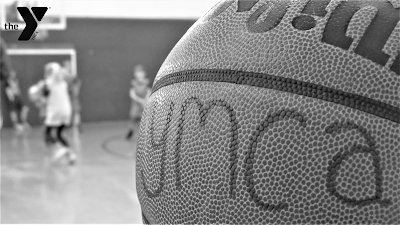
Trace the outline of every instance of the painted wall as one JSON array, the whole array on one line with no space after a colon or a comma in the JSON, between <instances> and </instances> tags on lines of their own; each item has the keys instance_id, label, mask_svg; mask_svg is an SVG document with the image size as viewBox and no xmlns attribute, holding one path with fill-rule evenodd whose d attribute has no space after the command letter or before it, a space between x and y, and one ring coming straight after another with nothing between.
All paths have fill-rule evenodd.
<instances>
[{"instance_id":1,"label":"painted wall","mask_svg":"<svg viewBox=\"0 0 400 225\"><path fill-rule=\"evenodd\" d=\"M81 92L82 114L83 121L123 120L128 119L130 104L130 100L128 94L133 66L137 64L143 64L147 70L149 78L153 80L159 68L170 51L195 20L164 20L116 19L72 18L67 19L67 29L63 31L49 31L49 38L45 42L31 41L22 44L34 46L71 44L75 47L77 54L77 70L83 84ZM45 56L32 57L12 56L12 63L18 74L21 86L24 90L24 98L26 99L27 88L43 76L43 65L48 61L61 61L61 58ZM21 42L17 41L20 32L1 32L1 35L9 45L17 45L21 46ZM40 124L36 109L30 104L32 111L28 121L34 125ZM11 125L6 111L7 108L3 102L2 109L6 127Z\"/></svg>"}]
</instances>

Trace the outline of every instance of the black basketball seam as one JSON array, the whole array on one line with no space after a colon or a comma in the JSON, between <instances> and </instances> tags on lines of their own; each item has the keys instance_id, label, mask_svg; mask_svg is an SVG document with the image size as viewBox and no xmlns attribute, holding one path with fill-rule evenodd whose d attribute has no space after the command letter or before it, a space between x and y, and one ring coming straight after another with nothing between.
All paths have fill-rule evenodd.
<instances>
[{"instance_id":1,"label":"black basketball seam","mask_svg":"<svg viewBox=\"0 0 400 225\"><path fill-rule=\"evenodd\" d=\"M391 105L383 102L359 95L331 88L325 86L297 80L289 78L275 76L270 74L223 69L197 69L195 70L186 70L166 75L154 83L152 90L152 94L161 88L172 84L185 82L198 81L224 82L259 87L292 93L342 105L374 115L400 124L400 108Z\"/></svg>"}]
</instances>

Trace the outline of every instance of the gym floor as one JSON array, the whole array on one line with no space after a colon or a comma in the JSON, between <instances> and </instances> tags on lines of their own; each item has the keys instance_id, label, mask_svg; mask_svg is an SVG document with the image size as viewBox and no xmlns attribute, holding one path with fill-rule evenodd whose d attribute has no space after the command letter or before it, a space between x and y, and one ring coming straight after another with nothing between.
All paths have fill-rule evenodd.
<instances>
[{"instance_id":1,"label":"gym floor","mask_svg":"<svg viewBox=\"0 0 400 225\"><path fill-rule=\"evenodd\" d=\"M71 129L67 133L68 140L79 155L78 161L72 167L62 160L56 163L50 161L51 151L43 144L43 127L37 127L24 134L16 134L14 130L9 128L1 130L1 223L90 223L94 224L107 223L119 223L142 224L141 211L136 192L135 181L135 136L131 142L124 139L127 129L127 122L104 122L102 123L85 124L81 132L75 129Z\"/></svg>"}]
</instances>

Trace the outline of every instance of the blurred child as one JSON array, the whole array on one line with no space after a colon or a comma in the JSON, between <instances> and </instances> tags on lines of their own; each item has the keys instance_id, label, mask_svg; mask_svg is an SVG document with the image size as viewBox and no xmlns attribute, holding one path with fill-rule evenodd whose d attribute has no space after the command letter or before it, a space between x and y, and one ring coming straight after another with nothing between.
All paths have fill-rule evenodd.
<instances>
[{"instance_id":1,"label":"blurred child","mask_svg":"<svg viewBox=\"0 0 400 225\"><path fill-rule=\"evenodd\" d=\"M44 122L45 126L45 141L48 146L56 146L56 150L53 156L53 160L56 161L60 159L64 156L68 156L69 162L70 164L74 164L76 159L76 155L74 151L72 151L68 142L63 136L63 132L66 126L70 124L71 120L72 108L68 92L68 86L63 72L59 63L53 62L46 64L45 69L46 79L44 83L44 87L42 89L47 100L46 103L46 114ZM56 132L55 135L52 133Z\"/></svg>"},{"instance_id":2,"label":"blurred child","mask_svg":"<svg viewBox=\"0 0 400 225\"><path fill-rule=\"evenodd\" d=\"M81 113L80 115L81 110L81 106L79 98L81 85L81 80L77 77L75 77L69 84L69 90L71 99L72 107L72 126L73 126L80 129L78 130L81 130Z\"/></svg>"},{"instance_id":3,"label":"blurred child","mask_svg":"<svg viewBox=\"0 0 400 225\"><path fill-rule=\"evenodd\" d=\"M66 60L64 61L63 62L63 70L66 76L67 82L68 82L69 92L70 97L72 106L72 118L71 125L80 129L81 131L81 115L80 117L81 106L79 98L81 86L81 81L76 74L72 71L71 62L70 60Z\"/></svg>"},{"instance_id":4,"label":"blurred child","mask_svg":"<svg viewBox=\"0 0 400 225\"><path fill-rule=\"evenodd\" d=\"M130 140L134 133L134 131L139 125L144 107L146 102L150 96L152 90L148 86L149 80L144 69L142 65L138 65L134 67L134 77L131 82L132 87L131 88L129 94L132 101L131 105L129 129L127 134L126 139Z\"/></svg>"},{"instance_id":5,"label":"blurred child","mask_svg":"<svg viewBox=\"0 0 400 225\"><path fill-rule=\"evenodd\" d=\"M6 83L9 76L10 76L10 72L12 67L10 58L8 54L7 53L7 46L3 38L1 36L0 39L0 88L2 91L4 86L5 88L5 83ZM3 124L2 109L2 105L3 103L1 99L2 99L0 94L0 127L1 129Z\"/></svg>"},{"instance_id":6,"label":"blurred child","mask_svg":"<svg viewBox=\"0 0 400 225\"><path fill-rule=\"evenodd\" d=\"M14 127L16 131L21 132L25 129L30 127L27 121L27 117L29 109L23 102L20 88L18 80L15 71L11 71L10 74L9 78L8 78L5 86L5 90L9 104L10 104L10 117Z\"/></svg>"}]
</instances>

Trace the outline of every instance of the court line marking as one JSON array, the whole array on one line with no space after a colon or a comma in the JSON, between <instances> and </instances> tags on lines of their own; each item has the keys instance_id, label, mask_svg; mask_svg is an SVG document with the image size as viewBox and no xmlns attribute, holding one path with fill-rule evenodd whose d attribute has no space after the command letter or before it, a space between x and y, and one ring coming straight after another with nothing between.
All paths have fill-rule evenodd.
<instances>
[{"instance_id":1,"label":"court line marking","mask_svg":"<svg viewBox=\"0 0 400 225\"><path fill-rule=\"evenodd\" d=\"M116 156L120 158L129 159L135 159L134 154L130 155L122 153L115 151L111 148L109 146L110 143L117 140L121 139L124 140L124 136L122 135L115 135L108 138L107 138L103 141L101 145L103 150L108 153L112 155ZM132 148L132 154L133 152L134 148L133 150Z\"/></svg>"}]
</instances>

